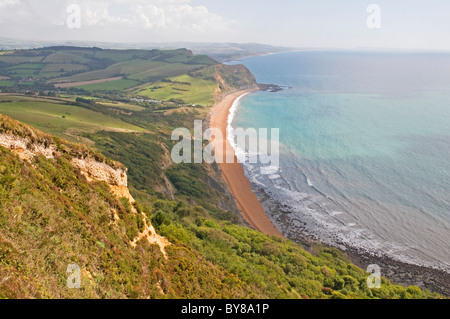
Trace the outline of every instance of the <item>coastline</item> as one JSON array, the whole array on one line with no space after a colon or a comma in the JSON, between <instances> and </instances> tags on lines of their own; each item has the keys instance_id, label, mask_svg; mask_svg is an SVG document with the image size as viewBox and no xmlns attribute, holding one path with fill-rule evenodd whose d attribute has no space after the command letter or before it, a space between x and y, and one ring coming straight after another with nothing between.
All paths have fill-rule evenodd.
<instances>
[{"instance_id":1,"label":"coastline","mask_svg":"<svg viewBox=\"0 0 450 319\"><path fill-rule=\"evenodd\" d=\"M253 190L249 181L245 175L244 169L238 161L233 148L229 142L227 134L228 122L230 111L235 101L240 97L251 92L257 91L259 89L249 89L232 93L228 95L220 102L215 105L212 109L210 117L210 128L219 129L222 133L223 140L216 138L213 143L217 155L226 154L226 150L232 150L232 155L234 159L233 163L219 163L218 165L224 180L244 220L253 228L265 234L283 237L280 231L273 224ZM222 150L216 148L216 143L223 146Z\"/></svg>"},{"instance_id":2,"label":"coastline","mask_svg":"<svg viewBox=\"0 0 450 319\"><path fill-rule=\"evenodd\" d=\"M313 246L321 243L316 239L310 238L300 229L294 233L286 231L285 223L290 221L284 219L289 213L284 206L277 202L262 189L256 185L252 186L245 174L243 166L238 162L233 148L229 143L227 132L229 122L230 110L233 106L234 102L247 93L257 91L257 89L239 91L228 95L212 109L210 116L210 128L219 128L225 140L223 151L215 150L226 154L226 145L233 150L234 163L229 163L218 164L224 180L244 220L253 228L263 233L287 238L302 245L308 250ZM363 269L372 264L378 264L382 269L382 276L397 284L408 286L414 285L440 293L446 296L450 296L450 286L446 283L450 282L450 274L440 270L398 261L386 256L375 256L368 251L364 252L345 245L345 249L337 248L346 254L350 262Z\"/></svg>"},{"instance_id":3,"label":"coastline","mask_svg":"<svg viewBox=\"0 0 450 319\"><path fill-rule=\"evenodd\" d=\"M372 264L376 264L380 266L382 275L393 283L405 286L415 286L442 294L444 296L450 297L450 274L442 270L396 260L386 255L380 256L374 254L369 251L365 251L355 248L344 243L340 243L341 247L332 246L345 254L350 262L359 267L365 269ZM318 239L306 235L304 229L300 227L294 230L288 226L292 223L288 216L290 213L289 208L277 201L258 185L254 185L255 192L265 210L270 217L287 238L303 246L307 251L311 251L312 247L317 244L329 246L320 242Z\"/></svg>"}]
</instances>

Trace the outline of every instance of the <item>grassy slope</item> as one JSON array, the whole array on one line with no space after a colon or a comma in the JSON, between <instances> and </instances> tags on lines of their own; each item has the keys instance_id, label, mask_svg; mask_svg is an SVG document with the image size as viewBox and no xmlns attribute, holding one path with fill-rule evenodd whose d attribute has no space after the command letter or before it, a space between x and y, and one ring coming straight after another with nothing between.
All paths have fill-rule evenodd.
<instances>
[{"instance_id":1,"label":"grassy slope","mask_svg":"<svg viewBox=\"0 0 450 319\"><path fill-rule=\"evenodd\" d=\"M146 88L136 92L139 95L154 99L165 101L172 99L179 99L188 104L210 105L214 104L212 93L217 85L215 81L189 76L188 74L170 78L168 79L172 82L162 82L160 81L146 87Z\"/></svg>"},{"instance_id":2,"label":"grassy slope","mask_svg":"<svg viewBox=\"0 0 450 319\"><path fill-rule=\"evenodd\" d=\"M143 131L143 129L120 120L94 111L84 109L74 105L65 104L65 103L47 99L15 96L0 96L0 113L7 115L46 131L59 137L68 138L73 138L73 132L94 132L103 130L112 131L120 129L120 130Z\"/></svg>"},{"instance_id":3,"label":"grassy slope","mask_svg":"<svg viewBox=\"0 0 450 319\"><path fill-rule=\"evenodd\" d=\"M137 216L131 213L129 204L114 197L104 183L87 183L82 175L69 164L71 156L65 155L54 161L38 157L33 166L20 160L8 150L0 147L0 257L0 298L133 298L142 297L165 298L170 297L185 298L189 297L206 298L238 298L252 294L253 288L243 283L233 275L210 263L192 249L183 245L173 245L168 248L169 258L166 262L157 247L151 246L145 241L141 241L136 249L131 247L129 243L138 232L142 224ZM67 265L75 262L82 267L82 289L66 289ZM16 125L26 134L31 130L0 116L1 132ZM112 223L112 210L117 211L121 219L116 225ZM59 148L68 150L75 146L64 142ZM149 213L154 208L148 207ZM37 138L43 135L38 133Z\"/></svg>"},{"instance_id":4,"label":"grassy slope","mask_svg":"<svg viewBox=\"0 0 450 319\"><path fill-rule=\"evenodd\" d=\"M365 283L367 275L364 271L350 264L341 253L334 249L316 247L317 256L309 254L299 246L288 241L268 237L225 220L233 220L233 214L228 214L213 206L221 194L200 181L208 174L201 166L188 164L169 168L166 174L174 184L179 198L191 202L191 206L156 198L164 198L154 192L154 187L162 182L161 177L164 173L161 164L164 160L160 144L171 127L191 123L188 114L175 114L167 116L147 111L136 113L135 117L131 117L137 123L159 123L152 128L161 132L157 136L149 134L128 134L108 132L100 132L90 136L104 153L116 159L121 159L129 169L130 183L135 190L134 196L144 202L155 226L174 243L186 245L217 266L222 267L248 285L257 287L259 297L286 298L365 297L398 298L403 297L428 297L432 295L413 288L406 289L399 286L394 286L385 281L381 290L368 290ZM194 118L204 116L192 110Z\"/></svg>"},{"instance_id":5,"label":"grassy slope","mask_svg":"<svg viewBox=\"0 0 450 319\"><path fill-rule=\"evenodd\" d=\"M135 111L141 111L145 109L144 107L138 105L123 103L115 101L100 101L99 103L104 106L106 106L118 108L126 110Z\"/></svg>"},{"instance_id":6,"label":"grassy slope","mask_svg":"<svg viewBox=\"0 0 450 319\"><path fill-rule=\"evenodd\" d=\"M181 202L151 199L144 205L136 204L137 211L145 211L161 234L167 236L173 245L168 248L169 258L165 261L157 248L141 240L135 249L129 243L143 227L139 215L133 215L127 201L115 198L104 183L87 183L82 175L70 165L70 153L77 153L80 146L59 142L59 148L67 153L52 161L39 156L32 165L20 160L8 150L0 148L0 276L7 279L0 282L0 297L9 298L37 297L42 298L119 298L123 297L184 298L346 298L423 298L436 296L415 287L406 288L392 285L384 279L381 290L369 290L366 285L366 272L348 263L337 249L316 247L315 255L306 252L302 247L287 240L268 236L230 222L214 220L202 206L191 207ZM52 138L4 117L0 117L0 131L29 136L33 135L35 140ZM82 289L66 289L67 265L76 262L82 269ZM115 209L122 220L114 225L112 213Z\"/></svg>"},{"instance_id":7,"label":"grassy slope","mask_svg":"<svg viewBox=\"0 0 450 319\"><path fill-rule=\"evenodd\" d=\"M123 79L101 83L91 84L87 85L77 86L75 87L78 88L83 89L90 92L92 91L101 90L109 90L107 91L116 90L123 90L136 86L140 84L140 82L134 80L130 80Z\"/></svg>"}]
</instances>

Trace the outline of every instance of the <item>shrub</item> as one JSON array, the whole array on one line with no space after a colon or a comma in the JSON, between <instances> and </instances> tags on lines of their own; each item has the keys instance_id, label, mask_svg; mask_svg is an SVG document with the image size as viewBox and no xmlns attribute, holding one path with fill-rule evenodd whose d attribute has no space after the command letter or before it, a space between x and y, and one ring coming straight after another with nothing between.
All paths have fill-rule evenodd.
<instances>
[{"instance_id":1,"label":"shrub","mask_svg":"<svg viewBox=\"0 0 450 319\"><path fill-rule=\"evenodd\" d=\"M156 214L152 217L151 221L153 226L157 228L158 228L162 225L170 225L171 223L170 219L168 217L163 211L160 210L156 212Z\"/></svg>"},{"instance_id":2,"label":"shrub","mask_svg":"<svg viewBox=\"0 0 450 319\"><path fill-rule=\"evenodd\" d=\"M335 290L340 290L344 288L345 287L345 283L344 279L340 278L341 277L337 277L334 279L334 283L333 288Z\"/></svg>"},{"instance_id":3,"label":"shrub","mask_svg":"<svg viewBox=\"0 0 450 319\"><path fill-rule=\"evenodd\" d=\"M407 287L406 291L410 294L415 297L415 296L419 296L422 292L422 291L419 287L415 286L410 286L408 287Z\"/></svg>"}]
</instances>

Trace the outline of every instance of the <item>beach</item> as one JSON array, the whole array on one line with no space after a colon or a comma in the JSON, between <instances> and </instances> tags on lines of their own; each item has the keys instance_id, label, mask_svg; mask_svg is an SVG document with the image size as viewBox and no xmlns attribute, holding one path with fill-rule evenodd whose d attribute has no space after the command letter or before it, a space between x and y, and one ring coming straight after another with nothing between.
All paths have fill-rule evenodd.
<instances>
[{"instance_id":1,"label":"beach","mask_svg":"<svg viewBox=\"0 0 450 319\"><path fill-rule=\"evenodd\" d=\"M291 213L282 204L278 203L261 188L253 185L257 188L253 189L245 174L243 166L238 161L226 135L229 115L234 102L245 94L256 90L245 90L230 94L219 103L213 107L209 122L211 128L216 128L220 130L227 144L219 139L213 140L213 143L223 142L223 150L216 149L216 155L225 153L227 147L233 151L234 162L218 164L220 170L229 190L232 195L241 215L250 227L268 235L284 236L274 225L269 216L274 220L288 238L308 248L318 243L317 239L307 236L304 229L300 226L296 231L292 231L292 221L284 219ZM450 275L444 271L412 264L404 263L385 256L377 256L368 251L364 252L342 243L341 250L345 252L351 262L364 269L371 264L378 264L382 269L382 274L395 283L405 285L417 285L422 288L429 289L447 296L450 294L448 283L450 279Z\"/></svg>"},{"instance_id":2,"label":"beach","mask_svg":"<svg viewBox=\"0 0 450 319\"><path fill-rule=\"evenodd\" d=\"M233 163L219 163L219 168L226 183L228 188L231 193L242 216L247 223L253 228L265 234L279 236L283 236L280 232L274 225L269 218L257 197L252 189L249 181L245 175L244 169L237 159L233 149L230 144L227 138L227 129L230 110L236 100L241 96L247 93L255 91L255 89L236 92L228 95L219 103L215 105L212 109L210 120L210 128L214 128L218 129L222 132L223 140L216 138L213 141L214 146L218 145L222 145L223 149L221 150L215 147L216 155L225 154L227 149L232 151L234 159Z\"/></svg>"}]
</instances>

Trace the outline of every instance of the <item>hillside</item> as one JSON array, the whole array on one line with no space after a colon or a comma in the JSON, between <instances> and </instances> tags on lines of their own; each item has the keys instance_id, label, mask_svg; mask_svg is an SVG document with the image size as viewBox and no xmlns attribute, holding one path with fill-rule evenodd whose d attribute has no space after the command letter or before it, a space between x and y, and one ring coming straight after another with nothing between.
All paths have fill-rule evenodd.
<instances>
[{"instance_id":1,"label":"hillside","mask_svg":"<svg viewBox=\"0 0 450 319\"><path fill-rule=\"evenodd\" d=\"M203 56L195 56L189 51L184 49L170 50L106 50L98 48L60 47L50 47L39 49L6 51L0 51L0 88L7 89L31 89L52 90L56 88L75 88L79 90L88 92L97 91L118 91L152 83L160 80L185 74L190 71L196 71L218 63L210 58Z\"/></svg>"},{"instance_id":2,"label":"hillside","mask_svg":"<svg viewBox=\"0 0 450 319\"><path fill-rule=\"evenodd\" d=\"M149 238L140 240L140 234L144 233L153 208L143 208L131 201L126 186L125 168L119 163L108 160L98 153L82 146L62 141L0 115L0 224L2 231L0 235L0 298L55 298L78 297L84 298L163 297L238 297L251 292L230 285L238 279L206 261L196 252L182 245L156 246L150 245L160 241L168 243L166 239L149 232ZM83 289L66 289L67 266L72 263L79 264L82 269ZM88 168L80 163L89 163ZM163 257L166 252L170 258Z\"/></svg>"},{"instance_id":3,"label":"hillside","mask_svg":"<svg viewBox=\"0 0 450 319\"><path fill-rule=\"evenodd\" d=\"M171 102L186 105L213 105L219 96L233 90L243 87L256 87L256 81L249 71L243 66L225 66L204 55L193 55L191 51L185 49L165 50L108 50L97 48L61 47L50 47L41 49L23 50L0 50L0 90L7 92L49 92L53 95L60 92L110 98L112 94L128 99L132 97L157 102ZM219 80L221 92L215 92Z\"/></svg>"},{"instance_id":4,"label":"hillside","mask_svg":"<svg viewBox=\"0 0 450 319\"><path fill-rule=\"evenodd\" d=\"M160 49L186 48L192 51L196 55L206 55L220 62L235 60L245 57L259 55L270 54L298 50L298 48L284 47L252 43L200 43L196 42L150 43L114 43L94 41L39 41L23 40L0 37L0 49L9 50L40 48L44 45L45 47L60 46L68 46L89 47L98 46L109 49L124 49L122 50L137 49L143 50L152 49Z\"/></svg>"},{"instance_id":5,"label":"hillside","mask_svg":"<svg viewBox=\"0 0 450 319\"><path fill-rule=\"evenodd\" d=\"M20 81L9 89L12 93L0 94L0 115L0 132L0 298L333 298L439 298L437 294L414 287L401 287L383 279L381 289L369 289L366 283L367 273L349 262L346 256L336 249L315 244L306 251L302 246L285 239L267 236L248 228L241 218L216 165L202 164L172 164L169 155L174 143L170 137L174 128L185 127L192 130L195 119L207 120L210 109L205 101L212 103L228 93L257 85L253 75L243 66L228 67L216 63L188 71L179 69L179 64L189 65L189 61L206 61L180 49L170 62L166 52L146 51L124 52L79 48L52 48L36 50L37 57L42 60L41 52L47 50L61 59L73 53L80 65L94 52L109 53L110 65L104 64L101 69L73 74L75 82L83 74L104 70L117 63L125 63L131 53L140 59L150 56L164 56L165 62L182 73L167 75L148 86L138 86L130 90L116 90L112 81L103 83L105 89L89 91L72 88L42 92L37 81L28 92L21 87ZM72 262L81 267L82 289L66 289L67 268ZM20 55L28 56L35 50L9 52L5 57L20 65ZM158 71L140 69L151 77ZM151 100L156 93L161 94L159 102Z\"/></svg>"},{"instance_id":6,"label":"hillside","mask_svg":"<svg viewBox=\"0 0 450 319\"><path fill-rule=\"evenodd\" d=\"M288 240L268 236L230 222L214 220L205 208L189 206L180 201L152 200L144 205L135 202L128 193L125 169L120 163L109 160L91 149L57 139L4 116L0 116L0 243L0 298L141 298L145 297L160 298L322 298L369 297L392 298L422 298L437 296L414 287L395 286L383 279L383 289L371 290L366 287L366 273L348 262L340 252L332 248L314 247L314 256ZM67 265L77 263L82 269L82 289L66 289ZM148 229L151 221L163 237Z\"/></svg>"},{"instance_id":7,"label":"hillside","mask_svg":"<svg viewBox=\"0 0 450 319\"><path fill-rule=\"evenodd\" d=\"M252 73L248 69L242 65L216 65L215 79L217 84L217 88L214 92L214 97L217 102L222 100L224 96L236 91L241 90L252 89L256 87L256 80Z\"/></svg>"}]
</instances>

